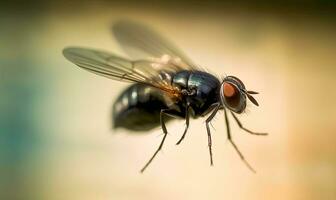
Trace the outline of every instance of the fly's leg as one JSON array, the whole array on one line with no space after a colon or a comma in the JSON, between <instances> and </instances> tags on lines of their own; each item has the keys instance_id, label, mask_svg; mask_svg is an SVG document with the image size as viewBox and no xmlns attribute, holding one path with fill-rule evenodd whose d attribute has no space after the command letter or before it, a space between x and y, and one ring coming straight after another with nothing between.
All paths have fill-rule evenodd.
<instances>
[{"instance_id":1,"label":"fly's leg","mask_svg":"<svg viewBox=\"0 0 336 200\"><path fill-rule=\"evenodd\" d=\"M167 135L168 134L164 120L164 115L168 115L169 114L169 110L165 109L160 111L160 122L164 135L161 142L159 146L153 155L150 159L141 170L140 172L143 173L147 167L148 167L160 150L161 150Z\"/></svg>"},{"instance_id":2,"label":"fly's leg","mask_svg":"<svg viewBox=\"0 0 336 200\"><path fill-rule=\"evenodd\" d=\"M243 155L239 150L235 143L233 141L231 135L230 126L228 118L226 109L224 107L225 119L227 130L227 136L229 141L232 145L238 154L241 159L252 172L256 173L256 172L251 166L245 159Z\"/></svg>"},{"instance_id":3,"label":"fly's leg","mask_svg":"<svg viewBox=\"0 0 336 200\"><path fill-rule=\"evenodd\" d=\"M176 144L177 145L179 145L185 137L186 134L189 127L189 117L190 119L189 113L190 103L187 103L185 118L186 120L186 126L184 132L182 136Z\"/></svg>"},{"instance_id":4,"label":"fly's leg","mask_svg":"<svg viewBox=\"0 0 336 200\"><path fill-rule=\"evenodd\" d=\"M244 127L240 121L237 117L232 111L231 113L232 115L239 127L243 130L251 134L256 135L261 135L265 136L269 134L267 133L262 133L254 132Z\"/></svg>"},{"instance_id":5,"label":"fly's leg","mask_svg":"<svg viewBox=\"0 0 336 200\"><path fill-rule=\"evenodd\" d=\"M210 158L210 165L213 165L212 148L212 142L210 130L210 126L209 125L212 119L214 118L220 107L219 105L215 107L213 111L210 115L206 120L206 127L208 138L208 143Z\"/></svg>"}]
</instances>

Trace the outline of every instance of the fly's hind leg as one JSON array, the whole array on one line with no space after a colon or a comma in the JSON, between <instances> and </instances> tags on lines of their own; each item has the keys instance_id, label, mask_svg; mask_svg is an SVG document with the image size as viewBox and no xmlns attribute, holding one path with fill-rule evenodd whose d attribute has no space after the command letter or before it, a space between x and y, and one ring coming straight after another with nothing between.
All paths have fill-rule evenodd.
<instances>
[{"instance_id":1,"label":"fly's hind leg","mask_svg":"<svg viewBox=\"0 0 336 200\"><path fill-rule=\"evenodd\" d=\"M230 126L228 118L226 109L224 108L225 119L227 130L227 136L229 141L232 145L238 154L241 159L251 171L255 173L255 171L251 166L245 159L243 155L240 151L237 146L233 141L231 135Z\"/></svg>"},{"instance_id":2,"label":"fly's hind leg","mask_svg":"<svg viewBox=\"0 0 336 200\"><path fill-rule=\"evenodd\" d=\"M164 109L160 111L160 122L164 135L161 142L159 146L153 155L150 159L141 170L140 172L143 173L145 170L150 164L156 156L160 150L161 150L167 135L168 134L166 126L164 120L164 115L169 115L173 116L175 115L168 113L172 110L166 109Z\"/></svg>"}]
</instances>

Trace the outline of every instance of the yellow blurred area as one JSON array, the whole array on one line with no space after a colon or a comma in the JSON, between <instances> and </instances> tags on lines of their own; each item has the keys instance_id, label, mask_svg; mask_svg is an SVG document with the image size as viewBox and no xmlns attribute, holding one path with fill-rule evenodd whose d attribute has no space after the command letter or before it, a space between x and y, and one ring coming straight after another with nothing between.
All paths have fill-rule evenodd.
<instances>
[{"instance_id":1,"label":"yellow blurred area","mask_svg":"<svg viewBox=\"0 0 336 200\"><path fill-rule=\"evenodd\" d=\"M193 12L189 11L130 7L123 5L97 4L92 3L73 11L64 4L65 10L49 9L39 14L24 15L13 13L2 19L4 48L0 47L2 85L0 91L3 97L0 101L2 122L1 139L4 143L1 148L0 184L5 188L0 191L0 199L91 199L296 199L336 199L336 145L336 110L335 97L336 53L335 22L328 17L321 15L292 15L238 11L224 12L201 12L197 9ZM125 18L136 20L152 27L172 40L196 62L216 75L233 75L239 77L248 89L258 91L257 99L260 106L249 105L246 113L239 116L245 126L255 131L268 132L269 136L254 136L240 130L231 118L231 126L234 141L257 172L253 173L245 166L227 140L223 112L216 116L213 132L214 167L210 167L204 119L193 120L185 140L178 146L174 145L183 132L184 122L178 121L168 124L169 136L162 151L143 175L139 171L159 145L162 135L159 127L148 134L131 133L124 130L112 130L111 113L112 103L127 85L94 75L78 68L63 57L62 49L67 46L81 46L107 50L125 56L109 30L114 21Z\"/></svg>"}]
</instances>

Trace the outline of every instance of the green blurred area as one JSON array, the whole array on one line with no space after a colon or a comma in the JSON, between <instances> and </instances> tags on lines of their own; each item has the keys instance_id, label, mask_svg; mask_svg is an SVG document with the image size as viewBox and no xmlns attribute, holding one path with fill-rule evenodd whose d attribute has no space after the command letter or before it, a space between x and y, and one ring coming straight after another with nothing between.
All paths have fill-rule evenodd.
<instances>
[{"instance_id":1,"label":"green blurred area","mask_svg":"<svg viewBox=\"0 0 336 200\"><path fill-rule=\"evenodd\" d=\"M270 2L264 1L245 3L241 1L222 3L216 1L202 2L181 2L175 1L163 2L145 1L141 2L77 1L66 2L24 1L16 1L9 3L1 2L0 11L0 199L209 199L336 199L336 151L334 147L336 127L335 85L336 63L334 54L336 50L334 1L300 1ZM177 43L196 62L219 75L232 74L241 78L247 86L260 92L258 97L260 108L250 106L248 114L241 117L247 127L269 132L270 136L263 138L245 135L233 124L234 138L245 155L258 171L256 175L249 172L226 140L225 127L221 116L215 122L214 143L215 167L209 167L206 137L204 123L200 120L194 122L185 143L177 147L173 145L184 127L182 123L172 123L168 128L171 134L163 152L143 176L137 173L154 150L160 139L160 128L147 135L136 136L121 130L119 134L112 134L110 116L112 102L127 84L118 83L84 72L65 60L61 53L64 46L75 45L99 48L123 54L109 31L110 26L115 21L124 18L137 20L152 26Z\"/></svg>"}]
</instances>

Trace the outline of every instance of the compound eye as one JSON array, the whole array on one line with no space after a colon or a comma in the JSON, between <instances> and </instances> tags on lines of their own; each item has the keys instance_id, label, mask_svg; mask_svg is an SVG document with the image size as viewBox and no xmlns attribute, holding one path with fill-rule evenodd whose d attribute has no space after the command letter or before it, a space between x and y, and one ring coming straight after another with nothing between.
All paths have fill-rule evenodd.
<instances>
[{"instance_id":1,"label":"compound eye","mask_svg":"<svg viewBox=\"0 0 336 200\"><path fill-rule=\"evenodd\" d=\"M223 88L223 92L225 97L234 97L232 96L236 95L237 91L236 92L236 87L230 83L228 83L224 82L223 85L224 83Z\"/></svg>"},{"instance_id":2,"label":"compound eye","mask_svg":"<svg viewBox=\"0 0 336 200\"><path fill-rule=\"evenodd\" d=\"M237 113L242 113L246 106L246 100L245 95L242 94L238 87L238 86L231 82L224 82L222 86L222 92L221 90L222 96L222 100L226 107L233 111Z\"/></svg>"}]
</instances>

